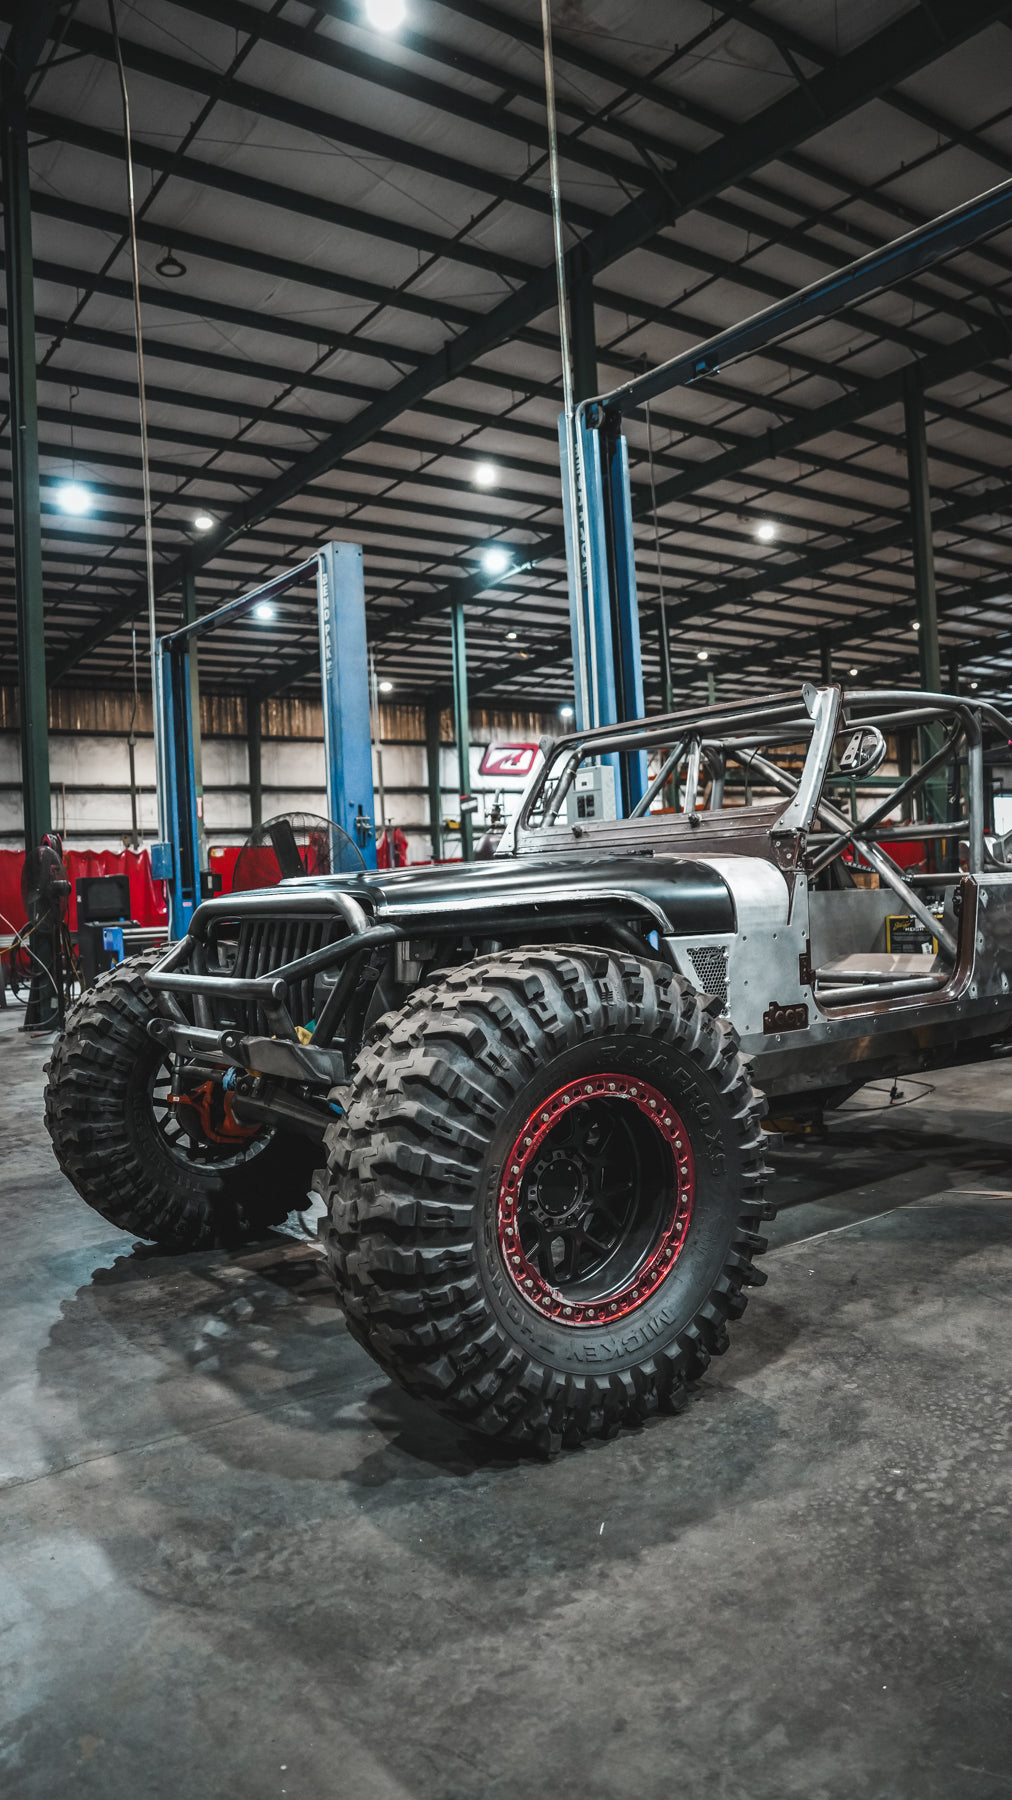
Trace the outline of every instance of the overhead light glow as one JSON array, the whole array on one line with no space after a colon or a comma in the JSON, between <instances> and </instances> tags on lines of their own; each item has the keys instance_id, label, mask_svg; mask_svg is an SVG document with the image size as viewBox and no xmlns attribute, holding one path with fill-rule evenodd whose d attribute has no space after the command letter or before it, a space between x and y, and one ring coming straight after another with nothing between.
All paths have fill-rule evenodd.
<instances>
[{"instance_id":1,"label":"overhead light glow","mask_svg":"<svg viewBox=\"0 0 1012 1800\"><path fill-rule=\"evenodd\" d=\"M708 653L705 649L702 649L697 652L697 659L704 662L708 660Z\"/></svg>"},{"instance_id":2,"label":"overhead light glow","mask_svg":"<svg viewBox=\"0 0 1012 1800\"><path fill-rule=\"evenodd\" d=\"M483 569L487 574L496 575L504 573L510 565L510 556L506 549L500 546L491 546L483 552L481 560Z\"/></svg>"},{"instance_id":3,"label":"overhead light glow","mask_svg":"<svg viewBox=\"0 0 1012 1800\"><path fill-rule=\"evenodd\" d=\"M763 520L756 526L755 535L760 542L767 543L774 541L779 531L776 524L773 520Z\"/></svg>"},{"instance_id":4,"label":"overhead light glow","mask_svg":"<svg viewBox=\"0 0 1012 1800\"><path fill-rule=\"evenodd\" d=\"M499 473L495 465L489 461L477 464L473 472L473 480L475 485L484 488L489 488L494 486L498 483Z\"/></svg>"},{"instance_id":5,"label":"overhead light glow","mask_svg":"<svg viewBox=\"0 0 1012 1800\"><path fill-rule=\"evenodd\" d=\"M970 683L970 687L972 691L977 691L978 687L978 682L974 681Z\"/></svg>"},{"instance_id":6,"label":"overhead light glow","mask_svg":"<svg viewBox=\"0 0 1012 1800\"><path fill-rule=\"evenodd\" d=\"M921 627L919 621L914 621L912 625L912 630L918 633Z\"/></svg>"},{"instance_id":7,"label":"overhead light glow","mask_svg":"<svg viewBox=\"0 0 1012 1800\"><path fill-rule=\"evenodd\" d=\"M574 708L570 705L562 705L559 709L559 715L562 720L571 720L574 716Z\"/></svg>"},{"instance_id":8,"label":"overhead light glow","mask_svg":"<svg viewBox=\"0 0 1012 1800\"><path fill-rule=\"evenodd\" d=\"M206 532L213 528L216 522L213 516L205 511L201 511L193 516L193 525L195 529L202 532Z\"/></svg>"},{"instance_id":9,"label":"overhead light glow","mask_svg":"<svg viewBox=\"0 0 1012 1800\"><path fill-rule=\"evenodd\" d=\"M92 504L92 495L89 489L79 482L72 481L64 483L56 489L56 499L61 511L68 514L81 515L90 512Z\"/></svg>"},{"instance_id":10,"label":"overhead light glow","mask_svg":"<svg viewBox=\"0 0 1012 1800\"><path fill-rule=\"evenodd\" d=\"M276 608L271 602L264 600L257 603L253 609L254 617L261 621L265 621L273 619L276 613Z\"/></svg>"},{"instance_id":11,"label":"overhead light glow","mask_svg":"<svg viewBox=\"0 0 1012 1800\"><path fill-rule=\"evenodd\" d=\"M849 671L850 676L854 677L858 675L859 671L857 667L852 667Z\"/></svg>"},{"instance_id":12,"label":"overhead light glow","mask_svg":"<svg viewBox=\"0 0 1012 1800\"><path fill-rule=\"evenodd\" d=\"M508 641L516 641L518 635L515 629L507 632L506 636Z\"/></svg>"},{"instance_id":13,"label":"overhead light glow","mask_svg":"<svg viewBox=\"0 0 1012 1800\"><path fill-rule=\"evenodd\" d=\"M383 680L378 683L380 693L388 693L393 691L393 682L389 680Z\"/></svg>"},{"instance_id":14,"label":"overhead light glow","mask_svg":"<svg viewBox=\"0 0 1012 1800\"><path fill-rule=\"evenodd\" d=\"M368 23L376 30L390 32L398 30L404 23L406 16L406 7L403 0L365 0L365 12Z\"/></svg>"}]
</instances>

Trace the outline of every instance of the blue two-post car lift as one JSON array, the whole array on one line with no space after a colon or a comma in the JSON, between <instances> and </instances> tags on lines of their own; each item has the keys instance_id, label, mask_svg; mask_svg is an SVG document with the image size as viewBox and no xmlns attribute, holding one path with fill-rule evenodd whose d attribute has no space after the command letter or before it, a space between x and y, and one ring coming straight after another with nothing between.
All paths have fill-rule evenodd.
<instances>
[{"instance_id":1,"label":"blue two-post car lift","mask_svg":"<svg viewBox=\"0 0 1012 1800\"><path fill-rule=\"evenodd\" d=\"M371 733L362 548L355 544L331 542L297 567L160 638L157 645L156 691L161 773L159 808L160 845L154 846L153 873L168 884L170 937L184 936L192 913L201 898L198 819L189 662L190 644L223 626L231 624L315 574L317 589L328 818L358 844L367 866L376 867Z\"/></svg>"},{"instance_id":2,"label":"blue two-post car lift","mask_svg":"<svg viewBox=\"0 0 1012 1800\"><path fill-rule=\"evenodd\" d=\"M720 369L921 270L1012 223L1012 183L1006 182L857 260L607 394L586 400L559 420L574 670L577 731L645 716L634 555L634 530L627 441L622 429L623 419L660 395L718 373ZM617 797L627 815L647 788L646 754L638 752L600 759L615 766Z\"/></svg>"}]
</instances>

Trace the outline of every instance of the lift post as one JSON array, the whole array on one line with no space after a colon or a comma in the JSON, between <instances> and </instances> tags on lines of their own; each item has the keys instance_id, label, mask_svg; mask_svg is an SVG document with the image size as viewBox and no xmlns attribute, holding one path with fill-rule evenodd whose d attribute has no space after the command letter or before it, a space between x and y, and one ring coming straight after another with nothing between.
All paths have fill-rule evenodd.
<instances>
[{"instance_id":1,"label":"lift post","mask_svg":"<svg viewBox=\"0 0 1012 1800\"><path fill-rule=\"evenodd\" d=\"M626 440L621 421L660 395L715 375L725 366L783 339L788 334L828 317L978 241L1012 223L1012 182L1006 182L838 270L607 394L577 405L571 440L564 413L559 424L578 731L643 716L639 625L633 550L633 513ZM647 787L644 755L621 757L621 791L627 812ZM570 458L575 461L575 483L570 478Z\"/></svg>"},{"instance_id":2,"label":"lift post","mask_svg":"<svg viewBox=\"0 0 1012 1800\"><path fill-rule=\"evenodd\" d=\"M171 937L182 937L201 895L197 790L189 661L191 642L248 615L257 605L274 600L313 574L317 584L328 817L358 845L368 866L375 867L376 852L362 548L355 544L329 543L306 562L158 639L156 730L160 731L164 773L160 826L164 844L164 878L168 881Z\"/></svg>"}]
</instances>

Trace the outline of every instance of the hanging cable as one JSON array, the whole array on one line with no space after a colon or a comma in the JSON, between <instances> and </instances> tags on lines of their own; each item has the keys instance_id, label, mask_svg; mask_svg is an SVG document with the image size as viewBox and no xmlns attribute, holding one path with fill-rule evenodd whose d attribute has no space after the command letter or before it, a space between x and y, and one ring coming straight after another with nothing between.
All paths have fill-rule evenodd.
<instances>
[{"instance_id":1,"label":"hanging cable","mask_svg":"<svg viewBox=\"0 0 1012 1800\"><path fill-rule=\"evenodd\" d=\"M597 721L594 637L590 632L592 669L588 671L587 646L587 623L584 606L582 535L577 470L574 393L565 262L552 34L551 0L542 0L542 16L549 159L555 264L557 284L566 445L566 503L571 529L572 568L569 575L576 589L572 597L572 615L576 625L574 668L578 726L582 729Z\"/></svg>"},{"instance_id":2,"label":"hanging cable","mask_svg":"<svg viewBox=\"0 0 1012 1800\"><path fill-rule=\"evenodd\" d=\"M145 549L150 663L154 737L155 789L161 818L162 769L157 688L157 638L151 493L137 229L129 95L118 29L115 0L108 0L108 10L118 72L122 103L133 287Z\"/></svg>"},{"instance_id":3,"label":"hanging cable","mask_svg":"<svg viewBox=\"0 0 1012 1800\"><path fill-rule=\"evenodd\" d=\"M132 626L132 676L133 684L132 707L129 723L128 740L129 771L132 827L132 846L135 851L140 848L140 837L138 825L138 796L136 776L136 741L135 726L139 698L137 668L137 639L136 626Z\"/></svg>"}]
</instances>

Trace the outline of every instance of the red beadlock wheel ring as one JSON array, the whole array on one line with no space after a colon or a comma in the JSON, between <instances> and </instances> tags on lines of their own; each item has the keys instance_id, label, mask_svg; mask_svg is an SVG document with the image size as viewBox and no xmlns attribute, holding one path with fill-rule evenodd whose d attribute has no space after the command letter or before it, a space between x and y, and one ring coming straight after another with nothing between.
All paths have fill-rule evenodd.
<instances>
[{"instance_id":1,"label":"red beadlock wheel ring","mask_svg":"<svg viewBox=\"0 0 1012 1800\"><path fill-rule=\"evenodd\" d=\"M601 1326L628 1316L644 1304L667 1277L682 1250L690 1223L695 1193L695 1166L689 1136L675 1108L657 1089L637 1078L610 1072L583 1076L544 1099L520 1129L506 1160L498 1197L498 1242L503 1265L519 1295L542 1316L572 1327ZM567 1295L564 1286L553 1285L531 1259L521 1240L528 1208L525 1190L530 1184L530 1173L551 1134L575 1109L603 1102L634 1106L661 1137L671 1186L655 1235L635 1270L627 1275L611 1290L591 1297Z\"/></svg>"}]
</instances>

